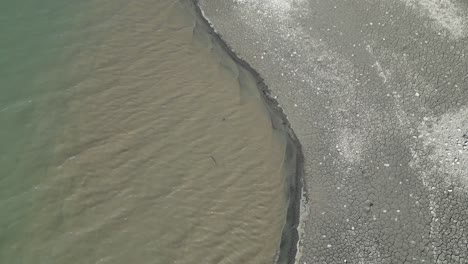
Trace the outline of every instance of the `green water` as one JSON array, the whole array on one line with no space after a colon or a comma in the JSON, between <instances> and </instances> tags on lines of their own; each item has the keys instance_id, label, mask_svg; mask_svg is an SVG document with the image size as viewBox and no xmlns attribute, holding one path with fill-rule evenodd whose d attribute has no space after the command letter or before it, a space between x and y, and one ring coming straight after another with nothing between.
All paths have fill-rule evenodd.
<instances>
[{"instance_id":1,"label":"green water","mask_svg":"<svg viewBox=\"0 0 468 264\"><path fill-rule=\"evenodd\" d=\"M0 263L23 263L21 242L27 240L29 235L24 227L29 225L40 191L37 187L47 174L47 170L53 158L54 137L60 130L60 120L63 116L64 107L61 103L66 95L63 91L66 82L62 75L63 71L65 53L63 48L67 42L64 33L73 27L73 15L67 14L72 8L62 1L1 1L0 7L0 171Z\"/></svg>"},{"instance_id":2,"label":"green water","mask_svg":"<svg viewBox=\"0 0 468 264\"><path fill-rule=\"evenodd\" d=\"M34 248L27 248L27 242L35 233L31 231L34 221L34 217L41 206L40 201L43 191L41 187L46 178L51 175L49 169L55 162L54 152L56 137L62 132L67 112L67 101L71 95L70 87L90 71L73 65L74 58L89 41L90 31L80 31L78 27L90 22L89 16L85 13L87 6L93 1L63 1L57 0L35 1L0 1L0 180L0 263L33 263L25 255L33 255ZM34 263L42 263L37 258ZM58 213L51 211L51 215Z\"/></svg>"}]
</instances>

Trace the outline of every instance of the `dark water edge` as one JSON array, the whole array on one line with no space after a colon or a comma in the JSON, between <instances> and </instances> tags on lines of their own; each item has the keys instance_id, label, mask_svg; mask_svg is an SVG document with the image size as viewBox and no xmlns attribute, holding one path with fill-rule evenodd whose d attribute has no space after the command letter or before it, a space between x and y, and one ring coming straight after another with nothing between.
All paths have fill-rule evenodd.
<instances>
[{"instance_id":1,"label":"dark water edge","mask_svg":"<svg viewBox=\"0 0 468 264\"><path fill-rule=\"evenodd\" d=\"M286 222L282 232L280 247L273 262L276 264L291 264L295 263L295 259L298 248L299 233L298 229L300 218L300 211L302 194L305 193L304 172L304 158L301 145L290 124L283 110L279 105L278 101L271 96L271 92L264 80L257 71L237 55L215 30L213 26L204 15L198 0L189 0L192 8L196 14L196 21L197 25L202 27L212 38L214 42L222 48L226 53L239 67L249 73L256 81L258 90L262 98L269 113L272 124L274 130L284 131L288 138L285 153L285 166L288 168L287 173L287 189L288 205L286 217Z\"/></svg>"}]
</instances>

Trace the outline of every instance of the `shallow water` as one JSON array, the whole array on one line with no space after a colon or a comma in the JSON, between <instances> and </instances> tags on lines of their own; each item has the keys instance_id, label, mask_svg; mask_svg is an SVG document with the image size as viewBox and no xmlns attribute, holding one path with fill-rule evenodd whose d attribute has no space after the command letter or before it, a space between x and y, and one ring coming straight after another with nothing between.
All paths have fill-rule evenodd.
<instances>
[{"instance_id":1,"label":"shallow water","mask_svg":"<svg viewBox=\"0 0 468 264\"><path fill-rule=\"evenodd\" d=\"M30 1L0 4L1 35L9 38L1 43L0 70L2 78L0 92L0 263L272 263L278 250L287 207L285 171L286 133L273 129L269 113L256 88L254 78L232 61L204 30L197 20L188 1L161 0L129 1L83 1L79 3L48 0L40 4Z\"/></svg>"}]
</instances>

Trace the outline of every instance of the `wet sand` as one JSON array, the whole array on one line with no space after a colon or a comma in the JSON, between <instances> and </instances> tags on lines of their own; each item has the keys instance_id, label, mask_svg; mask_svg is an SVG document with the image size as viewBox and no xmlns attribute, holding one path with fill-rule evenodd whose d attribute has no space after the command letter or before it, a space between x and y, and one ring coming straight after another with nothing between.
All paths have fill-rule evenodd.
<instances>
[{"instance_id":1,"label":"wet sand","mask_svg":"<svg viewBox=\"0 0 468 264\"><path fill-rule=\"evenodd\" d=\"M198 0L192 0L195 9L199 18L205 26L207 31L219 44L232 59L236 63L247 70L255 79L259 90L267 106L274 127L282 127L288 135L286 157L285 163L288 164L287 176L287 192L288 200L286 220L281 237L281 243L277 255L274 262L280 264L294 262L297 251L297 244L299 240L298 225L299 227L301 201L303 197L304 177L304 159L301 145L291 126L277 100L272 97L270 90L259 73L244 60L239 57L233 50L215 31L213 27L203 13Z\"/></svg>"}]
</instances>

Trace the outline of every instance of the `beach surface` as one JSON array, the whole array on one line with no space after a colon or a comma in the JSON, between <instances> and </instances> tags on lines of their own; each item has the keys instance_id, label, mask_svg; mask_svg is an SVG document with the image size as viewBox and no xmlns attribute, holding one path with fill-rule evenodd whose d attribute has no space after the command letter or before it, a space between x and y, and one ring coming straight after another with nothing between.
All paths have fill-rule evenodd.
<instances>
[{"instance_id":1,"label":"beach surface","mask_svg":"<svg viewBox=\"0 0 468 264\"><path fill-rule=\"evenodd\" d=\"M200 0L201 9L216 31L235 53L253 67L264 79L273 96L282 107L303 148L305 167L305 185L300 217L298 251L289 263L468 263L468 4L462 1L404 0L381 1L295 0L230 0L222 1Z\"/></svg>"}]
</instances>

